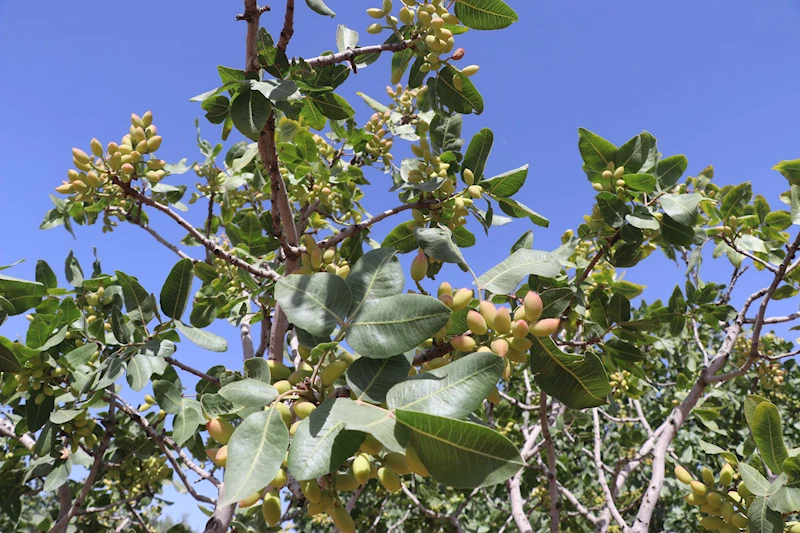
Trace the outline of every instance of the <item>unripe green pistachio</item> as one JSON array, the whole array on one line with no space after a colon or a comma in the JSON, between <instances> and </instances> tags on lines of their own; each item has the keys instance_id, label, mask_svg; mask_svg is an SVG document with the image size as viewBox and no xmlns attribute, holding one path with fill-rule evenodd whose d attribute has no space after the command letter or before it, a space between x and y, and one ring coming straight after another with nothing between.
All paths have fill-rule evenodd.
<instances>
[{"instance_id":1,"label":"unripe green pistachio","mask_svg":"<svg viewBox=\"0 0 800 533\"><path fill-rule=\"evenodd\" d=\"M536 337L542 337L549 336L557 332L560 326L560 319L554 318L543 319L531 325L529 329L530 334Z\"/></svg>"},{"instance_id":2,"label":"unripe green pistachio","mask_svg":"<svg viewBox=\"0 0 800 533\"><path fill-rule=\"evenodd\" d=\"M402 487L399 477L391 470L385 467L378 468L378 479L381 484L388 492L393 493L398 492Z\"/></svg>"},{"instance_id":3,"label":"unripe green pistachio","mask_svg":"<svg viewBox=\"0 0 800 533\"><path fill-rule=\"evenodd\" d=\"M206 424L206 428L212 438L221 444L226 445L228 442L235 428L226 420L219 418L210 419Z\"/></svg>"},{"instance_id":4,"label":"unripe green pistachio","mask_svg":"<svg viewBox=\"0 0 800 533\"><path fill-rule=\"evenodd\" d=\"M161 145L162 141L162 137L157 135L156 135L146 140L147 150L151 153L157 151Z\"/></svg>"},{"instance_id":5,"label":"unripe green pistachio","mask_svg":"<svg viewBox=\"0 0 800 533\"><path fill-rule=\"evenodd\" d=\"M325 366L320 375L322 384L326 387L331 385L342 376L347 369L348 365L346 361L337 360Z\"/></svg>"},{"instance_id":6,"label":"unripe green pistachio","mask_svg":"<svg viewBox=\"0 0 800 533\"><path fill-rule=\"evenodd\" d=\"M382 25L378 23L375 23L368 26L367 31L368 33L373 34L380 34L383 28Z\"/></svg>"},{"instance_id":7,"label":"unripe green pistachio","mask_svg":"<svg viewBox=\"0 0 800 533\"><path fill-rule=\"evenodd\" d=\"M353 474L360 485L366 484L370 477L370 472L371 470L369 457L365 454L361 453L355 457L352 464Z\"/></svg>"},{"instance_id":8,"label":"unripe green pistachio","mask_svg":"<svg viewBox=\"0 0 800 533\"><path fill-rule=\"evenodd\" d=\"M490 347L492 352L502 357L506 356L509 350L509 345L507 340L502 338L497 338L492 341Z\"/></svg>"},{"instance_id":9,"label":"unripe green pistachio","mask_svg":"<svg viewBox=\"0 0 800 533\"><path fill-rule=\"evenodd\" d=\"M468 187L468 191L471 197L476 199L481 198L483 193L483 189L481 186L477 185L473 185Z\"/></svg>"},{"instance_id":10,"label":"unripe green pistachio","mask_svg":"<svg viewBox=\"0 0 800 533\"><path fill-rule=\"evenodd\" d=\"M103 147L99 140L95 138L93 138L90 143L91 150L94 155L100 158L104 153Z\"/></svg>"},{"instance_id":11,"label":"unripe green pistachio","mask_svg":"<svg viewBox=\"0 0 800 533\"><path fill-rule=\"evenodd\" d=\"M472 337L468 336L455 336L450 341L451 345L458 351L470 353L473 352L476 347L476 341Z\"/></svg>"},{"instance_id":12,"label":"unripe green pistachio","mask_svg":"<svg viewBox=\"0 0 800 533\"><path fill-rule=\"evenodd\" d=\"M494 321L494 330L501 334L506 334L510 333L511 329L511 319L510 310L506 307L502 307L496 310Z\"/></svg>"},{"instance_id":13,"label":"unripe green pistachio","mask_svg":"<svg viewBox=\"0 0 800 533\"><path fill-rule=\"evenodd\" d=\"M474 310L470 310L467 315L466 321L468 327L473 334L478 335L482 335L486 334L488 330L488 326L486 320L481 314Z\"/></svg>"},{"instance_id":14,"label":"unripe green pistachio","mask_svg":"<svg viewBox=\"0 0 800 533\"><path fill-rule=\"evenodd\" d=\"M674 473L676 477L681 483L689 485L694 480L691 474L684 467L680 465L676 465L674 469Z\"/></svg>"},{"instance_id":15,"label":"unripe green pistachio","mask_svg":"<svg viewBox=\"0 0 800 533\"><path fill-rule=\"evenodd\" d=\"M331 513L331 517L336 527L343 533L355 533L356 531L355 524L349 512L346 508L340 506L336 506Z\"/></svg>"},{"instance_id":16,"label":"unripe green pistachio","mask_svg":"<svg viewBox=\"0 0 800 533\"><path fill-rule=\"evenodd\" d=\"M615 179L619 179L625 174L625 170L623 166L619 166L621 167L617 167L614 171L613 176Z\"/></svg>"},{"instance_id":17,"label":"unripe green pistachio","mask_svg":"<svg viewBox=\"0 0 800 533\"><path fill-rule=\"evenodd\" d=\"M424 279L427 274L428 268L428 259L424 253L420 252L412 261L410 271L411 277L413 280L418 282Z\"/></svg>"},{"instance_id":18,"label":"unripe green pistachio","mask_svg":"<svg viewBox=\"0 0 800 533\"><path fill-rule=\"evenodd\" d=\"M471 65L466 67L461 70L461 73L466 76L469 77L477 73L480 67L477 65Z\"/></svg>"}]
</instances>

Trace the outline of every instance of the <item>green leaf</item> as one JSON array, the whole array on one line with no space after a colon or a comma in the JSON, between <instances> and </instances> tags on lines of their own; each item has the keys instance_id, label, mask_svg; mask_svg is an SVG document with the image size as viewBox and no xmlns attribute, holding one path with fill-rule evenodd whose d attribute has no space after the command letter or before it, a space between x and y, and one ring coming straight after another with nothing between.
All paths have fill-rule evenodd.
<instances>
[{"instance_id":1,"label":"green leaf","mask_svg":"<svg viewBox=\"0 0 800 533\"><path fill-rule=\"evenodd\" d=\"M690 226L694 225L698 212L697 206L703 198L699 193L692 193L690 194L667 194L660 196L661 204L666 214L678 223L686 226Z\"/></svg>"},{"instance_id":2,"label":"green leaf","mask_svg":"<svg viewBox=\"0 0 800 533\"><path fill-rule=\"evenodd\" d=\"M47 492L51 492L57 489L68 481L69 475L71 470L67 463L62 463L54 467L47 476L41 490Z\"/></svg>"},{"instance_id":3,"label":"green leaf","mask_svg":"<svg viewBox=\"0 0 800 533\"><path fill-rule=\"evenodd\" d=\"M398 422L408 427L411 431L411 441L421 460L436 481L448 486L459 488L469 488L494 485L503 482L518 472L525 464L514 444L505 437L485 426L422 413L399 410L394 413Z\"/></svg>"},{"instance_id":4,"label":"green leaf","mask_svg":"<svg viewBox=\"0 0 800 533\"><path fill-rule=\"evenodd\" d=\"M387 404L390 409L400 409L459 419L465 418L482 404L483 400L494 388L502 375L504 367L504 360L491 352L477 352L461 358L443 367L418 374L392 387L387 394Z\"/></svg>"},{"instance_id":5,"label":"green leaf","mask_svg":"<svg viewBox=\"0 0 800 533\"><path fill-rule=\"evenodd\" d=\"M235 412L236 410L235 406L217 394L212 393L202 394L200 399L202 408L203 410L209 418L213 418L229 414Z\"/></svg>"},{"instance_id":6,"label":"green leaf","mask_svg":"<svg viewBox=\"0 0 800 533\"><path fill-rule=\"evenodd\" d=\"M228 344L226 339L222 337L201 329L191 327L176 320L175 325L176 329L186 337L189 341L198 346L207 350L215 352L225 352L228 348Z\"/></svg>"},{"instance_id":7,"label":"green leaf","mask_svg":"<svg viewBox=\"0 0 800 533\"><path fill-rule=\"evenodd\" d=\"M358 32L348 28L342 24L337 25L336 40L337 47L339 52L343 52L351 48L357 47L359 35Z\"/></svg>"},{"instance_id":8,"label":"green leaf","mask_svg":"<svg viewBox=\"0 0 800 533\"><path fill-rule=\"evenodd\" d=\"M516 251L520 249L533 249L534 237L532 230L528 230L512 245L510 253L512 254Z\"/></svg>"},{"instance_id":9,"label":"green leaf","mask_svg":"<svg viewBox=\"0 0 800 533\"><path fill-rule=\"evenodd\" d=\"M53 410L55 404L54 397L46 397L42 403L37 405L33 399L33 398L28 399L25 406L26 410L26 419L28 423L28 430L33 433L42 428L49 419L50 414Z\"/></svg>"},{"instance_id":10,"label":"green leaf","mask_svg":"<svg viewBox=\"0 0 800 533\"><path fill-rule=\"evenodd\" d=\"M489 179L482 182L481 185L490 195L498 197L509 197L517 193L521 188L525 182L528 172L528 166L527 164L519 168L512 170Z\"/></svg>"},{"instance_id":11,"label":"green leaf","mask_svg":"<svg viewBox=\"0 0 800 533\"><path fill-rule=\"evenodd\" d=\"M74 287L80 287L83 283L84 279L84 275L77 258L75 258L72 250L71 249L65 263L65 274L68 282Z\"/></svg>"},{"instance_id":12,"label":"green leaf","mask_svg":"<svg viewBox=\"0 0 800 533\"><path fill-rule=\"evenodd\" d=\"M608 162L613 162L617 150L616 146L599 136L583 128L579 128L579 151L586 165L589 169L601 172L606 170Z\"/></svg>"},{"instance_id":13,"label":"green leaf","mask_svg":"<svg viewBox=\"0 0 800 533\"><path fill-rule=\"evenodd\" d=\"M50 337L52 330L47 321L44 320L41 315L37 314L34 317L29 326L26 336L26 346L32 349L37 349L44 345Z\"/></svg>"},{"instance_id":14,"label":"green leaf","mask_svg":"<svg viewBox=\"0 0 800 533\"><path fill-rule=\"evenodd\" d=\"M180 447L195 435L198 428L203 421L203 417L200 403L193 399L183 398L179 412L175 416L173 420L172 431L172 438Z\"/></svg>"},{"instance_id":15,"label":"green leaf","mask_svg":"<svg viewBox=\"0 0 800 533\"><path fill-rule=\"evenodd\" d=\"M408 445L410 437L406 427L397 423L393 413L378 406L358 401L354 401L347 398L337 398L334 410L334 415L345 424L346 429L370 434L382 444L387 451L394 452L403 452Z\"/></svg>"},{"instance_id":16,"label":"green leaf","mask_svg":"<svg viewBox=\"0 0 800 533\"><path fill-rule=\"evenodd\" d=\"M604 348L614 357L621 360L634 363L644 361L646 358L645 354L635 345L618 339L612 339L604 343Z\"/></svg>"},{"instance_id":17,"label":"green leaf","mask_svg":"<svg viewBox=\"0 0 800 533\"><path fill-rule=\"evenodd\" d=\"M458 245L457 245L452 231L445 227L431 228L418 228L414 229L414 235L417 242L427 256L442 262L453 263L466 266L465 260Z\"/></svg>"},{"instance_id":18,"label":"green leaf","mask_svg":"<svg viewBox=\"0 0 800 533\"><path fill-rule=\"evenodd\" d=\"M315 12L321 15L328 16L332 18L335 17L335 13L325 4L323 0L306 0L307 5Z\"/></svg>"},{"instance_id":19,"label":"green leaf","mask_svg":"<svg viewBox=\"0 0 800 533\"><path fill-rule=\"evenodd\" d=\"M743 407L746 421L748 425L752 427L753 421L753 417L756 407L767 400L761 396L757 395L750 395L745 399Z\"/></svg>"},{"instance_id":20,"label":"green leaf","mask_svg":"<svg viewBox=\"0 0 800 533\"><path fill-rule=\"evenodd\" d=\"M154 395L160 407L168 414L177 414L181 408L183 399L180 386L168 380L161 379L159 380L154 380L152 386Z\"/></svg>"},{"instance_id":21,"label":"green leaf","mask_svg":"<svg viewBox=\"0 0 800 533\"><path fill-rule=\"evenodd\" d=\"M659 188L662 190L668 189L675 185L683 174L688 166L688 159L683 155L676 155L665 158L658 162L655 172Z\"/></svg>"},{"instance_id":22,"label":"green leaf","mask_svg":"<svg viewBox=\"0 0 800 533\"><path fill-rule=\"evenodd\" d=\"M463 123L463 119L462 115L457 113L450 115L445 115L438 113L432 119L430 127L430 135L433 146L442 151L459 151L463 145L463 141L461 138L461 132Z\"/></svg>"},{"instance_id":23,"label":"green leaf","mask_svg":"<svg viewBox=\"0 0 800 533\"><path fill-rule=\"evenodd\" d=\"M90 342L67 353L64 357L68 366L74 369L80 366L87 364L90 360L92 356L98 349L98 345Z\"/></svg>"},{"instance_id":24,"label":"green leaf","mask_svg":"<svg viewBox=\"0 0 800 533\"><path fill-rule=\"evenodd\" d=\"M723 198L720 207L723 221L727 220L731 215L739 215L744 207L752 197L752 187L750 182L745 182L731 188Z\"/></svg>"},{"instance_id":25,"label":"green leaf","mask_svg":"<svg viewBox=\"0 0 800 533\"><path fill-rule=\"evenodd\" d=\"M72 420L84 411L80 410L74 409L61 409L52 413L51 412L49 419L51 423L59 425L63 425Z\"/></svg>"},{"instance_id":26,"label":"green leaf","mask_svg":"<svg viewBox=\"0 0 800 533\"><path fill-rule=\"evenodd\" d=\"M392 230L384 239L380 246L387 248L393 248L402 253L406 253L418 248L417 243L414 237L414 233L408 222L403 222Z\"/></svg>"},{"instance_id":27,"label":"green leaf","mask_svg":"<svg viewBox=\"0 0 800 533\"><path fill-rule=\"evenodd\" d=\"M267 409L250 415L236 428L228 444L228 460L224 475L225 495L219 505L226 505L240 501L267 486L277 474L285 457L289 442L289 434L278 409Z\"/></svg>"},{"instance_id":28,"label":"green leaf","mask_svg":"<svg viewBox=\"0 0 800 533\"><path fill-rule=\"evenodd\" d=\"M122 289L125 306L129 317L134 324L145 325L153 318L155 311L155 303L148 292L140 285L136 279L120 271L115 271L115 275Z\"/></svg>"},{"instance_id":29,"label":"green leaf","mask_svg":"<svg viewBox=\"0 0 800 533\"><path fill-rule=\"evenodd\" d=\"M630 320L631 316L631 305L629 300L621 294L614 294L612 297L608 308L610 320L614 323L626 322Z\"/></svg>"},{"instance_id":30,"label":"green leaf","mask_svg":"<svg viewBox=\"0 0 800 533\"><path fill-rule=\"evenodd\" d=\"M514 291L522 280L531 275L552 278L558 276L561 271L561 265L550 253L536 250L520 249L478 278L478 290L487 290L496 294L506 294Z\"/></svg>"},{"instance_id":31,"label":"green leaf","mask_svg":"<svg viewBox=\"0 0 800 533\"><path fill-rule=\"evenodd\" d=\"M518 21L518 14L504 2L500 0L456 0L455 13L461 23L470 28L478 30L495 30L505 28Z\"/></svg>"},{"instance_id":32,"label":"green leaf","mask_svg":"<svg viewBox=\"0 0 800 533\"><path fill-rule=\"evenodd\" d=\"M500 197L495 197L495 199L504 213L515 218L528 218L536 225L543 227L549 227L549 220L525 205L510 198Z\"/></svg>"},{"instance_id":33,"label":"green leaf","mask_svg":"<svg viewBox=\"0 0 800 533\"><path fill-rule=\"evenodd\" d=\"M267 361L261 357L255 357L244 361L244 373L245 377L260 381L269 384L271 381L271 373Z\"/></svg>"},{"instance_id":34,"label":"green leaf","mask_svg":"<svg viewBox=\"0 0 800 533\"><path fill-rule=\"evenodd\" d=\"M776 474L781 472L783 462L789 457L783 439L781 422L777 407L770 402L764 401L756 407L752 417L751 429L753 436L762 458L767 466Z\"/></svg>"},{"instance_id":35,"label":"green leaf","mask_svg":"<svg viewBox=\"0 0 800 533\"><path fill-rule=\"evenodd\" d=\"M161 290L160 299L161 308L165 315L172 319L179 320L185 310L188 300L193 280L193 267L191 259L182 259L173 267L166 280Z\"/></svg>"},{"instance_id":36,"label":"green leaf","mask_svg":"<svg viewBox=\"0 0 800 533\"><path fill-rule=\"evenodd\" d=\"M221 396L234 404L252 408L258 408L266 406L272 403L279 395L278 391L271 385L262 381L254 379L245 379L226 384L217 392Z\"/></svg>"},{"instance_id":37,"label":"green leaf","mask_svg":"<svg viewBox=\"0 0 800 533\"><path fill-rule=\"evenodd\" d=\"M346 373L346 379L349 387L355 394L355 399L372 403L380 404L385 402L387 393L393 386L407 378L411 365L406 355L398 355L385 359L371 359L363 356L351 364Z\"/></svg>"},{"instance_id":38,"label":"green leaf","mask_svg":"<svg viewBox=\"0 0 800 533\"><path fill-rule=\"evenodd\" d=\"M800 225L800 186L796 185L792 185L790 193L791 217L792 223L796 225Z\"/></svg>"},{"instance_id":39,"label":"green leaf","mask_svg":"<svg viewBox=\"0 0 800 533\"><path fill-rule=\"evenodd\" d=\"M127 380L131 388L135 391L141 391L148 384L153 372L152 357L141 353L133 356L130 360L127 366Z\"/></svg>"},{"instance_id":40,"label":"green leaf","mask_svg":"<svg viewBox=\"0 0 800 533\"><path fill-rule=\"evenodd\" d=\"M461 74L453 67L447 66L440 71L437 78L436 91L440 102L456 113L470 114L474 112L479 115L483 112L484 104L482 97L469 78ZM454 81L455 75L460 77L462 86L460 91L456 89Z\"/></svg>"},{"instance_id":41,"label":"green leaf","mask_svg":"<svg viewBox=\"0 0 800 533\"><path fill-rule=\"evenodd\" d=\"M476 181L479 181L483 176L487 160L490 154L493 144L493 133L491 129L485 128L474 135L467 149L462 166L463 169L470 169L473 173Z\"/></svg>"},{"instance_id":42,"label":"green leaf","mask_svg":"<svg viewBox=\"0 0 800 533\"><path fill-rule=\"evenodd\" d=\"M58 283L56 275L49 265L43 259L36 262L35 277L36 281L44 285L47 290L58 288Z\"/></svg>"},{"instance_id":43,"label":"green leaf","mask_svg":"<svg viewBox=\"0 0 800 533\"><path fill-rule=\"evenodd\" d=\"M542 390L554 397L571 409L582 409L605 404L607 396L611 391L606 372L599 358L591 352L581 356L562 352L550 337L535 337L530 353L530 366L535 375L535 380Z\"/></svg>"},{"instance_id":44,"label":"green leaf","mask_svg":"<svg viewBox=\"0 0 800 533\"><path fill-rule=\"evenodd\" d=\"M275 297L290 322L303 329L312 335L321 337L329 335L336 327L344 325L344 319L351 306L352 297L347 283L338 276L328 273L317 273L312 275L304 275L294 274L281 279L276 283Z\"/></svg>"},{"instance_id":45,"label":"green leaf","mask_svg":"<svg viewBox=\"0 0 800 533\"><path fill-rule=\"evenodd\" d=\"M297 86L292 80L270 79L260 81L251 81L251 89L260 93L268 99L274 102L282 102L296 100L303 98Z\"/></svg>"},{"instance_id":46,"label":"green leaf","mask_svg":"<svg viewBox=\"0 0 800 533\"><path fill-rule=\"evenodd\" d=\"M256 142L267 121L272 107L268 98L259 91L253 90L248 86L243 86L233 99L230 108L231 117L236 128L246 137Z\"/></svg>"},{"instance_id":47,"label":"green leaf","mask_svg":"<svg viewBox=\"0 0 800 533\"><path fill-rule=\"evenodd\" d=\"M32 282L2 275L0 275L0 295L13 307L13 312L5 311L10 315L15 315L23 313L39 304L43 297L47 295L47 289L43 284L36 282Z\"/></svg>"},{"instance_id":48,"label":"green leaf","mask_svg":"<svg viewBox=\"0 0 800 533\"><path fill-rule=\"evenodd\" d=\"M363 356L379 359L391 357L414 348L443 327L449 318L451 310L437 299L429 296L414 294L401 294L364 303L358 315L350 325L346 334L346 340L351 347Z\"/></svg>"},{"instance_id":49,"label":"green leaf","mask_svg":"<svg viewBox=\"0 0 800 533\"><path fill-rule=\"evenodd\" d=\"M300 115L306 125L307 124L312 128L316 130L322 130L325 126L327 119L321 112L317 106L315 106L313 102L306 100L301 110Z\"/></svg>"},{"instance_id":50,"label":"green leaf","mask_svg":"<svg viewBox=\"0 0 800 533\"><path fill-rule=\"evenodd\" d=\"M4 345L5 344L0 343L0 372L16 373L20 371L21 367L15 354Z\"/></svg>"},{"instance_id":51,"label":"green leaf","mask_svg":"<svg viewBox=\"0 0 800 533\"><path fill-rule=\"evenodd\" d=\"M766 498L760 497L755 499L752 503L748 505L747 514L749 529L749 533L782 533L784 530L784 524L781 514L769 509Z\"/></svg>"},{"instance_id":52,"label":"green leaf","mask_svg":"<svg viewBox=\"0 0 800 533\"><path fill-rule=\"evenodd\" d=\"M315 479L336 470L352 455L356 452L364 439L364 435L358 432L346 431L343 418L335 415L334 409L339 400L329 399L324 402L299 424L295 433L289 450L288 465L289 472L299 481Z\"/></svg>"},{"instance_id":53,"label":"green leaf","mask_svg":"<svg viewBox=\"0 0 800 533\"><path fill-rule=\"evenodd\" d=\"M669 215L665 215L662 220L661 230L663 238L666 242L677 246L690 247L692 244L694 236L694 232L692 228L688 226L679 223L673 219Z\"/></svg>"},{"instance_id":54,"label":"green leaf","mask_svg":"<svg viewBox=\"0 0 800 533\"><path fill-rule=\"evenodd\" d=\"M383 247L368 252L358 259L346 279L346 283L350 291L352 300L349 312L350 317L356 317L364 302L401 294L404 287L404 274L399 261L396 256L396 251L390 248Z\"/></svg>"},{"instance_id":55,"label":"green leaf","mask_svg":"<svg viewBox=\"0 0 800 533\"><path fill-rule=\"evenodd\" d=\"M655 189L656 183L656 179L654 175L643 173L645 174L625 174L622 178L628 188L635 191L650 193Z\"/></svg>"},{"instance_id":56,"label":"green leaf","mask_svg":"<svg viewBox=\"0 0 800 533\"><path fill-rule=\"evenodd\" d=\"M322 115L333 120L344 120L353 116L355 112L346 100L340 96L334 93L315 93L306 96L306 100L313 103Z\"/></svg>"}]
</instances>

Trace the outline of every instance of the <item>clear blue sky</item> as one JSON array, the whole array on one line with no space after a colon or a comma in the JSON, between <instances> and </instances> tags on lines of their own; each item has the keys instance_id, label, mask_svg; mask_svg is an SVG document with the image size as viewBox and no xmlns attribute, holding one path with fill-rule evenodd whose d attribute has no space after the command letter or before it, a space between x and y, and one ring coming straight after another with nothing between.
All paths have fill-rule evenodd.
<instances>
[{"instance_id":1,"label":"clear blue sky","mask_svg":"<svg viewBox=\"0 0 800 533\"><path fill-rule=\"evenodd\" d=\"M510 0L521 21L503 32L471 32L458 39L468 52L463 62L481 64L481 71L474 79L487 104L483 116L465 118L466 138L482 127L494 129L495 147L486 172L495 174L530 162L531 172L519 199L552 220L550 230L535 228L535 248L553 249L564 229L576 227L592 204L593 191L581 171L576 128L587 127L619 145L645 128L656 136L663 154L686 153L691 175L713 163L718 185L752 179L755 191L766 196L774 208L783 208L776 196L786 188L785 180L769 168L780 160L800 157L797 98L800 9L795 1L779 0L758 4L739 0L724 2L544 1ZM161 156L172 162L198 159L193 121L199 116L205 137L216 143L220 129L205 122L200 107L188 98L218 85L216 65L243 67L245 25L233 19L242 8L240 1L50 2L35 3L0 0L0 100L3 104L0 153L2 157L0 227L0 266L25 258L28 262L3 273L32 279L36 259L43 258L62 276L64 259L71 248L90 270L92 247L96 246L106 272L119 269L137 276L150 291L157 291L176 258L137 227L123 227L110 236L101 234L98 227L76 229L77 241L61 229L40 232L38 225L50 205L48 194L65 178L73 145L87 148L91 137L117 141L127 129L129 113L151 110L164 141ZM307 57L335 47L335 26L341 22L361 32L361 44L379 42L363 30L371 21L363 11L378 1L328 0L338 16L333 20L316 15L298 1L296 31L289 52ZM493 229L493 236L465 256L479 274L504 258L512 242L531 225L519 220L513 225ZM363 123L370 114L355 94L356 90L381 98L390 69L386 59L354 76L339 90L358 110ZM682 270L664 261L650 262L650 267L631 272L629 280L650 285L657 297L668 295L676 282L682 283ZM238 343L233 330L220 323L213 328L231 338L231 353L221 356L183 345L178 356L202 368L221 362L239 368ZM374 213L397 203L388 190L388 178L376 172L368 176L374 187L368 206ZM283 1L273 0L274 13L263 16L263 24L277 36ZM152 224L174 242L184 236L161 217L153 215ZM190 501L177 506L176 514L190 511L196 528L205 521ZM14 319L0 333L10 338L25 331L22 320ZM731 268L721 260L717 280L726 282ZM745 279L738 296L755 285ZM375 232L380 239L391 227L384 227ZM776 311L796 306L783 301ZM188 218L197 221L201 215L195 210Z\"/></svg>"}]
</instances>

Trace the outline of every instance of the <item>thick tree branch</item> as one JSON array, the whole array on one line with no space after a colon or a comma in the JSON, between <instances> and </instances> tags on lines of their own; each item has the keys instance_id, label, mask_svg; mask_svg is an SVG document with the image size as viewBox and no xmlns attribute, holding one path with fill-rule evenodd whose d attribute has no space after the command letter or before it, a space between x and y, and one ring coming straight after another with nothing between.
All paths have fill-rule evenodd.
<instances>
[{"instance_id":1,"label":"thick tree branch","mask_svg":"<svg viewBox=\"0 0 800 533\"><path fill-rule=\"evenodd\" d=\"M294 0L287 0L286 11L285 13L284 24L280 34L279 40L276 47L284 53L294 33L294 10L295 12Z\"/></svg>"},{"instance_id":2,"label":"thick tree branch","mask_svg":"<svg viewBox=\"0 0 800 533\"><path fill-rule=\"evenodd\" d=\"M236 503L222 506L220 503L224 498L224 490L225 492L224 482L218 485L218 497L217 504L211 517L205 526L204 533L224 533L228 531L236 509Z\"/></svg>"},{"instance_id":3,"label":"thick tree branch","mask_svg":"<svg viewBox=\"0 0 800 533\"><path fill-rule=\"evenodd\" d=\"M652 475L639 509L633 529L633 533L646 533L649 529L652 516L659 498L665 475L665 462L668 448L683 423L688 417L710 383L728 380L743 374L759 357L759 342L767 307L772 296L785 277L800 244L800 232L788 247L786 256L775 274L770 286L751 295L745 302L734 323L728 327L726 336L720 348L708 366L704 368L691 390L681 404L675 408L656 433L658 435L653 453ZM757 298L762 298L753 329L753 338L750 352L747 362L741 368L719 376L714 376L725 364L731 353L745 321L745 316L750 306Z\"/></svg>"},{"instance_id":4,"label":"thick tree branch","mask_svg":"<svg viewBox=\"0 0 800 533\"><path fill-rule=\"evenodd\" d=\"M547 394L541 391L539 410L541 430L547 452L547 477L549 486L550 504L550 529L551 533L559 533L560 518L559 514L560 508L558 485L556 474L556 460L555 449L550 430L549 425L547 405Z\"/></svg>"},{"instance_id":5,"label":"thick tree branch","mask_svg":"<svg viewBox=\"0 0 800 533\"><path fill-rule=\"evenodd\" d=\"M597 408L592 409L594 432L594 460L598 478L604 495L607 508L624 533L629 533L630 529L617 509L613 496L606 480L601 453L602 440L600 434L600 422Z\"/></svg>"}]
</instances>

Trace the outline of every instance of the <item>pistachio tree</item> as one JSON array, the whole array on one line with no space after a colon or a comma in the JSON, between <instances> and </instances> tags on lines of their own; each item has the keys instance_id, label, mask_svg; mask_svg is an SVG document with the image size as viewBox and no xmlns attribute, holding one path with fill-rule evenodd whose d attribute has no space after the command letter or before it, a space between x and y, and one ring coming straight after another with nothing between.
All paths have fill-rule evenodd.
<instances>
[{"instance_id":1,"label":"pistachio tree","mask_svg":"<svg viewBox=\"0 0 800 533\"><path fill-rule=\"evenodd\" d=\"M518 21L516 13L501 0L388 0L366 12L376 20L365 30L378 44L362 44L358 32L340 23L331 34L337 48L313 58L291 57L296 2L289 0L274 9L243 1L244 68L218 67L220 85L192 98L221 131L221 144L197 138L201 156L195 164L159 158L162 141L152 113L133 114L116 142L94 140L72 152L73 162L41 227L100 225L108 233L123 224L136 225L178 256L161 287L143 287L132 270L105 272L98 259L87 269L70 253L61 279L45 261L36 263L35 281L0 275L0 323L12 315L27 315L29 330L0 338L2 524L47 532L147 530L168 503L160 496L169 484L187 493L209 517L205 531L522 531L609 531L700 530L770 532L800 530L791 516L800 509L800 451L785 443L797 437L798 380L794 344L768 329L800 318L769 313L771 302L796 296L800 279L800 159L775 166L789 182L775 209L748 183L717 186L712 166L690 177L684 155L662 156L653 134L641 132L619 146L585 129L578 130L578 148L596 203L555 250L534 250L532 230L525 226L506 258L479 276L468 263L497 225L548 226L543 198L519 199L529 167L486 175L495 135L489 128L462 140L462 122L484 113L477 65L467 65L457 37L466 31L500 30ZM627 269L641 269L657 254L679 265L669 301L649 298L645 287L623 279ZM389 72L386 96L357 93L375 113L360 118L339 90L365 69ZM397 204L371 215L361 204L373 176L388 175ZM212 369L196 368L182 353L187 342L220 355ZM219 319L238 329L241 353L207 328ZM711 259L731 264L730 278L705 280L703 263ZM181 242L169 242L158 229L172 223L186 231ZM733 291L743 278L763 288L743 297ZM322 0L306 0L307 7L324 16L336 15ZM273 16L281 31L274 38L260 23ZM399 257L413 253L407 277ZM382 243L371 237L378 224L384 226ZM200 225L190 222L186 210L199 211Z\"/></svg>"}]
</instances>

